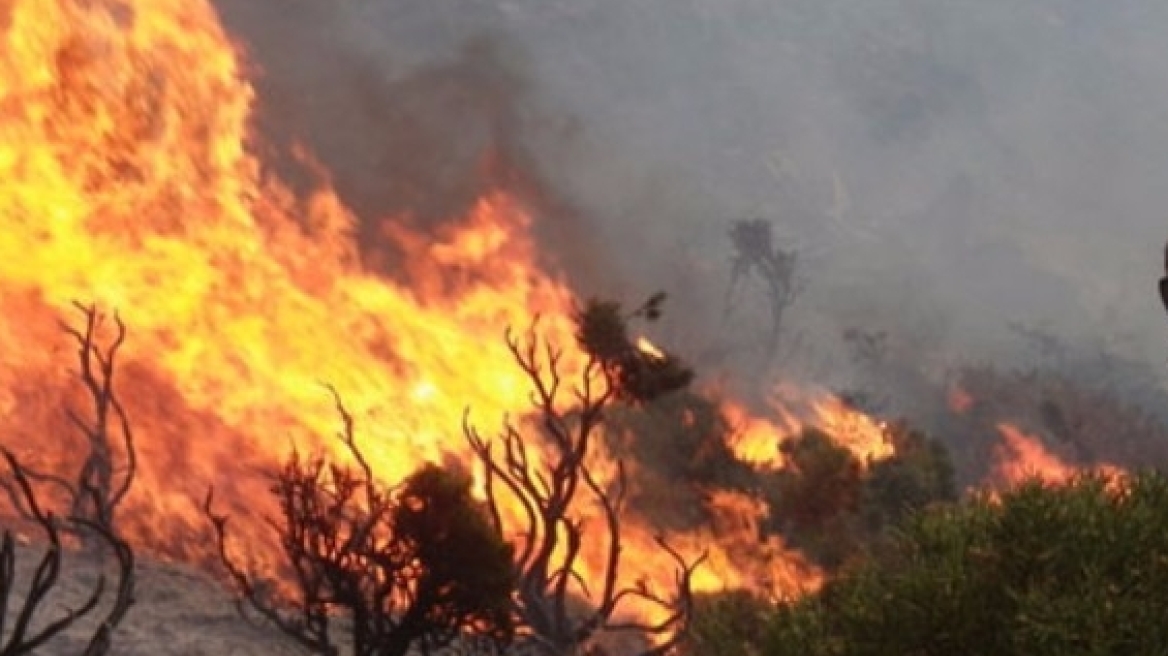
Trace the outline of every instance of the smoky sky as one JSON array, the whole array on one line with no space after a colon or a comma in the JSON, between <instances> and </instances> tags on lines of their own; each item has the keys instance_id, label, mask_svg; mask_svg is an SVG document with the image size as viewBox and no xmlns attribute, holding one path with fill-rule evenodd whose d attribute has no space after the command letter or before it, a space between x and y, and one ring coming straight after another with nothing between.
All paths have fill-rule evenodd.
<instances>
[{"instance_id":1,"label":"smoky sky","mask_svg":"<svg viewBox=\"0 0 1168 656\"><path fill-rule=\"evenodd\" d=\"M674 295L673 320L660 329L704 362L750 369L752 335L762 332L759 287L744 286L728 301L732 252L726 230L735 219L762 218L774 223L776 242L798 251L802 294L790 312L785 357L802 375L830 378L848 371L840 335L850 327L886 330L926 365L1017 356L1011 323L1041 328L1085 349L1111 348L1163 370L1168 323L1155 292L1168 225L1168 5L1157 0L657 0L216 0L229 31L240 41L258 74L260 128L274 144L299 139L331 172L339 191L362 218L368 243L375 244L377 219L407 211L423 223L454 218L490 180L515 187L531 199L545 248L582 290L632 299L662 289Z\"/></svg>"}]
</instances>

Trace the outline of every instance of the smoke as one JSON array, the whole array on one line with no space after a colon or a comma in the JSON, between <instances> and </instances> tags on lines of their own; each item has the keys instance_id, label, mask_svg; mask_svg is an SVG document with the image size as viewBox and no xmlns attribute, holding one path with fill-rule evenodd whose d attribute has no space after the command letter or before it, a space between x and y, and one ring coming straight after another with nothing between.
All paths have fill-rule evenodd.
<instances>
[{"instance_id":1,"label":"smoke","mask_svg":"<svg viewBox=\"0 0 1168 656\"><path fill-rule=\"evenodd\" d=\"M1102 4L1091 0L1020 0L1011 3L818 0L452 0L424 2L401 0L218 0L224 19L260 70L260 131L273 143L304 142L363 220L363 243L370 263L393 271L393 251L378 234L385 217L428 225L455 218L486 184L515 187L535 209L548 255L582 290L634 300L662 288L674 298L665 332L704 367L725 366L756 382L776 374L757 370L755 343L766 332L764 298L747 285L727 304L731 254L727 230L734 219L772 219L779 243L799 250L803 293L790 315L781 373L843 386L854 372L842 335L849 328L888 332L896 348L927 368L962 361L1017 359L1025 347L1009 329L1011 323L1039 328L1080 349L1108 349L1158 368L1167 326L1154 289L1167 230L1161 209L1168 206L1168 88L1163 82L1168 6L1152 0Z\"/></svg>"}]
</instances>

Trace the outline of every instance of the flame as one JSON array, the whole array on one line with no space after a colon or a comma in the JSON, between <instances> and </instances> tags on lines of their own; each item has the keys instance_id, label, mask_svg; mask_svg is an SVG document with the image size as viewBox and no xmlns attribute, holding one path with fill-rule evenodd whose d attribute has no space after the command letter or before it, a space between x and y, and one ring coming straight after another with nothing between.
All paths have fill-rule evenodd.
<instances>
[{"instance_id":1,"label":"flame","mask_svg":"<svg viewBox=\"0 0 1168 656\"><path fill-rule=\"evenodd\" d=\"M1103 464L1086 467L1069 464L1049 451L1038 437L1028 434L1013 424L1003 422L996 425L1002 441L995 451L996 465L990 478L1008 487L1029 479L1036 478L1046 483L1059 484L1067 482L1080 473L1091 471L1112 475L1119 475L1124 472L1121 468L1108 464Z\"/></svg>"},{"instance_id":2,"label":"flame","mask_svg":"<svg viewBox=\"0 0 1168 656\"><path fill-rule=\"evenodd\" d=\"M784 457L780 448L783 441L798 434L803 428L803 422L783 406L774 407L775 419L767 420L755 415L743 405L732 400L724 400L721 407L722 414L735 430L731 438L730 446L736 458L761 470L773 470L783 467Z\"/></svg>"},{"instance_id":3,"label":"flame","mask_svg":"<svg viewBox=\"0 0 1168 656\"><path fill-rule=\"evenodd\" d=\"M232 534L254 551L269 540L259 516L270 509L263 472L283 460L292 444L304 450L333 450L337 418L323 384L334 385L357 420L358 437L373 468L390 481L403 477L424 461L470 462L460 428L465 407L485 430L503 416L527 412L529 383L502 341L504 326L522 327L541 314L540 332L556 345L572 345L571 294L563 282L538 269L525 206L502 190L484 195L467 215L436 233L413 232L405 219L385 222L382 233L410 255L400 266L406 282L393 282L362 269L354 237L356 221L327 185L303 198L269 175L250 150L249 118L256 95L243 75L238 53L207 0L13 0L0 7L0 303L0 420L7 444L46 468L68 471L72 434L61 408L83 405L67 369L69 344L58 323L72 320L69 303L76 299L120 310L131 331L119 368L118 388L135 428L140 470L119 522L139 548L155 555L195 561L207 558L206 521L198 505L209 484L238 517ZM765 549L709 532L670 536L690 555L710 548L716 566L694 582L701 590L756 585L759 576L813 586L816 576L776 544ZM631 522L624 543L625 578L670 584L674 573L647 526ZM721 498L725 512L742 514L749 527L766 509ZM562 363L566 371L580 366L580 354L568 350ZM59 449L42 448L46 434L67 444ZM820 419L844 412L829 402ZM780 431L758 420L757 433Z\"/></svg>"},{"instance_id":4,"label":"flame","mask_svg":"<svg viewBox=\"0 0 1168 656\"><path fill-rule=\"evenodd\" d=\"M841 446L845 447L863 463L885 459L894 455L894 446L888 438L886 425L848 404L837 395L830 395L813 402L812 409L815 425L826 432Z\"/></svg>"},{"instance_id":5,"label":"flame","mask_svg":"<svg viewBox=\"0 0 1168 656\"><path fill-rule=\"evenodd\" d=\"M667 359L666 353L646 337L640 335L635 342L636 348L643 353L651 357L662 361Z\"/></svg>"},{"instance_id":6,"label":"flame","mask_svg":"<svg viewBox=\"0 0 1168 656\"><path fill-rule=\"evenodd\" d=\"M888 438L886 425L852 406L833 393L809 391L787 387L778 387L770 403L771 417L763 418L752 414L742 405L733 401L725 401L722 407L723 415L737 429L730 445L737 458L760 469L779 469L785 464L781 450L782 443L797 436L811 426L825 432L838 444L847 449L863 463L885 459L894 455L894 447Z\"/></svg>"},{"instance_id":7,"label":"flame","mask_svg":"<svg viewBox=\"0 0 1168 656\"><path fill-rule=\"evenodd\" d=\"M711 544L715 547L709 552L710 566L707 572L700 572L694 583L695 591L710 592L736 588L747 589L779 596L791 597L818 589L823 581L823 574L799 554L790 552L777 536L770 536L765 540L760 540L759 522L768 512L764 502L758 499L738 492L722 490L711 494L710 506L714 513ZM742 563L750 563L746 569Z\"/></svg>"}]
</instances>

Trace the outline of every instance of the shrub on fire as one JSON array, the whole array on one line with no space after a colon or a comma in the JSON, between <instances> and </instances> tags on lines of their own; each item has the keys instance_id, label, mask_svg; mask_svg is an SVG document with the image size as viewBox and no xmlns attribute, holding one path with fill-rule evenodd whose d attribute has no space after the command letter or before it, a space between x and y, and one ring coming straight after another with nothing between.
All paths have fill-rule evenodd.
<instances>
[{"instance_id":1,"label":"shrub on fire","mask_svg":"<svg viewBox=\"0 0 1168 656\"><path fill-rule=\"evenodd\" d=\"M394 488L380 484L354 439L352 418L337 398L337 408L345 426L341 438L357 466L347 467L293 453L275 478L272 490L282 511L274 521L293 590L289 595L276 594L277 584L245 570L227 546L227 517L213 513L209 494L205 507L217 534L221 559L246 605L314 653L333 655L341 653L333 629L339 611L347 615L348 641L354 656L404 656L413 647L428 653L460 639L493 647L510 642L516 625L510 603L515 581L512 569L512 548L494 531L482 505L471 496L471 477L427 464Z\"/></svg>"},{"instance_id":2,"label":"shrub on fire","mask_svg":"<svg viewBox=\"0 0 1168 656\"><path fill-rule=\"evenodd\" d=\"M947 452L940 443L902 424L895 424L886 429L886 438L892 442L895 454L885 459L864 464L822 430L810 429L782 446L787 465L762 479L762 491L771 509L771 519L766 528L782 534L792 545L805 551L824 567L839 567L852 555L868 546L910 514L933 503L956 499L952 468Z\"/></svg>"}]
</instances>

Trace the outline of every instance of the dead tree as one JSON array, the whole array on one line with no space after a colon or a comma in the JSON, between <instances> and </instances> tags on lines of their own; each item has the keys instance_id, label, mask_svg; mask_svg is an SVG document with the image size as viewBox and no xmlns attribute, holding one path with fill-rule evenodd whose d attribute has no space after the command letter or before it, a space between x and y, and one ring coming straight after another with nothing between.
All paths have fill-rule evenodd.
<instances>
[{"instance_id":1,"label":"dead tree","mask_svg":"<svg viewBox=\"0 0 1168 656\"><path fill-rule=\"evenodd\" d=\"M34 621L51 591L58 584L62 566L63 549L60 530L62 525L75 528L83 525L103 541L117 560L119 571L115 597L88 643L82 656L104 656L111 649L113 632L125 616L134 602L134 554L128 543L104 525L87 518L70 517L62 522L50 511L42 509L32 486L29 473L7 449L0 448L12 474L13 488L30 517L45 535L47 547L34 571L23 599L18 601L14 596L16 585L16 549L12 531L5 530L0 545L0 656L15 656L33 653L98 608L104 595L106 582L105 575L100 576L90 593L76 609L64 611L59 617L34 629Z\"/></svg>"},{"instance_id":2,"label":"dead tree","mask_svg":"<svg viewBox=\"0 0 1168 656\"><path fill-rule=\"evenodd\" d=\"M75 474L35 471L26 467L24 471L30 479L52 485L69 498L70 516L78 520L70 530L96 525L113 534L115 511L131 488L136 471L137 463L133 432L127 414L116 393L114 385L117 354L126 337L126 325L115 312L113 318L114 328L112 337L104 347L99 340L105 317L92 305L87 306L75 302L74 306L82 313L83 324L80 329L64 323L61 327L76 341L78 364L77 374L91 402L91 411L87 416L71 408L65 408L69 421L85 439L86 453ZM35 519L13 481L5 480L3 484L17 511L27 519ZM116 462L120 459L124 461L120 467Z\"/></svg>"},{"instance_id":3,"label":"dead tree","mask_svg":"<svg viewBox=\"0 0 1168 656\"><path fill-rule=\"evenodd\" d=\"M381 486L355 440L352 417L333 393L344 427L339 437L356 464L355 469L327 463L323 458L302 459L295 452L275 477L273 489L281 508L280 518L268 521L277 532L287 565L287 595L277 591L281 581L260 579L246 570L228 553L226 516L213 513L211 492L203 505L216 533L220 557L240 597L241 609L248 606L304 647L318 654L340 654L330 627L339 610L349 614L351 651L356 656L403 656L413 646L427 654L465 635L495 645L509 642L513 630L511 548L494 533L487 517L471 496L470 479L430 466L413 473L399 489Z\"/></svg>"},{"instance_id":4,"label":"dead tree","mask_svg":"<svg viewBox=\"0 0 1168 656\"><path fill-rule=\"evenodd\" d=\"M768 363L773 360L778 351L786 311L796 299L800 290L796 276L797 251L778 248L773 243L772 223L763 219L736 221L731 228L730 235L735 252L730 284L727 294L727 309L729 310L736 285L742 278L755 274L766 286L766 292L770 315L770 325L765 345L765 353Z\"/></svg>"},{"instance_id":5,"label":"dead tree","mask_svg":"<svg viewBox=\"0 0 1168 656\"><path fill-rule=\"evenodd\" d=\"M629 355L619 342L628 343L622 326L610 320L619 315L614 305L593 303L582 315L579 338L590 355L572 390L565 390L561 350L537 337L534 323L523 339L508 331L505 339L514 358L533 385L532 401L544 441L534 440L508 419L498 439L486 439L464 418L464 434L484 467L487 501L497 531L518 540L514 564L518 579L517 610L538 645L549 655L581 654L601 631L639 631L661 640L645 654L664 654L682 637L692 615L691 575L705 557L687 561L661 537L657 543L676 563L673 594L664 596L643 584L624 586L619 583L622 550L621 521L627 483L623 466L618 461L616 479L606 484L595 477L589 461L601 431L606 407L623 393L620 359ZM586 524L574 514L582 504L591 502L601 511L603 527L589 527L588 540L606 540L606 553L598 576L585 581L579 565ZM621 604L634 598L666 610L665 619L655 624L616 621ZM518 501L522 511L518 526L508 526L501 509L506 502L505 495ZM573 605L576 598L583 598L590 608L582 613ZM597 350L615 355L609 359L588 348L589 336ZM564 407L569 398L574 407Z\"/></svg>"}]
</instances>

